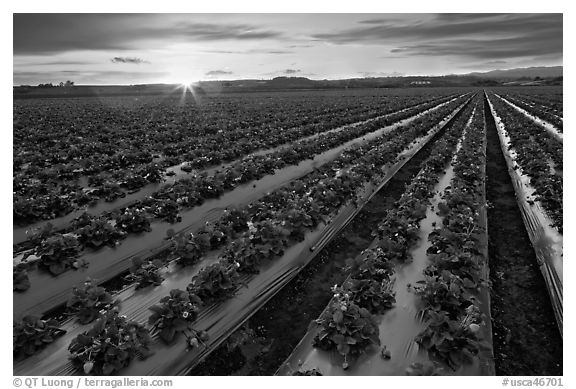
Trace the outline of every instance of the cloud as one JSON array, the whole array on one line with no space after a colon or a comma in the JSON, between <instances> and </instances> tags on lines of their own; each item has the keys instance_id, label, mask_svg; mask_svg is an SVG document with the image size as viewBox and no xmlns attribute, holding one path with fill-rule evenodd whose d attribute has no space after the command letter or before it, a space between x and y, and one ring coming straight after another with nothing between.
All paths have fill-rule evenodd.
<instances>
[{"instance_id":1,"label":"cloud","mask_svg":"<svg viewBox=\"0 0 576 389\"><path fill-rule=\"evenodd\" d=\"M190 15L168 14L13 14L14 27L13 42L14 54L47 54L70 51L85 50L128 50L150 46L162 47L168 42L173 43L194 41L245 40L262 40L284 37L280 32L261 28L256 25L241 23L230 23L222 24L190 21Z\"/></svg>"},{"instance_id":2,"label":"cloud","mask_svg":"<svg viewBox=\"0 0 576 389\"><path fill-rule=\"evenodd\" d=\"M519 37L495 39L453 39L420 44L410 44L391 50L391 52L396 54L401 53L405 55L418 56L465 56L470 58L483 59L495 59L550 55L562 52L562 39L555 39L550 34L543 33L531 36L529 40L524 37Z\"/></svg>"},{"instance_id":3,"label":"cloud","mask_svg":"<svg viewBox=\"0 0 576 389\"><path fill-rule=\"evenodd\" d=\"M234 73L230 71L220 70L212 70L205 73L205 76L211 77L215 77L227 75L231 75Z\"/></svg>"},{"instance_id":4,"label":"cloud","mask_svg":"<svg viewBox=\"0 0 576 389\"><path fill-rule=\"evenodd\" d=\"M250 49L248 50L201 50L205 53L224 54L290 54L294 51L283 50L261 49Z\"/></svg>"},{"instance_id":5,"label":"cloud","mask_svg":"<svg viewBox=\"0 0 576 389\"><path fill-rule=\"evenodd\" d=\"M122 71L114 71L108 70L102 71L82 70L42 71L15 71L13 73L13 84L18 85L22 84L33 85L40 83L53 82L58 82L68 80L74 81L76 85L88 84L92 83L97 84L125 84L138 83L157 80L167 76L167 72L154 71L150 72Z\"/></svg>"},{"instance_id":6,"label":"cloud","mask_svg":"<svg viewBox=\"0 0 576 389\"><path fill-rule=\"evenodd\" d=\"M364 20L353 28L333 32L314 34L313 38L336 44L366 44L396 46L390 53L412 56L465 56L470 58L485 59L550 55L554 53L562 53L562 41L563 27L562 14L441 14L439 15L419 15L409 18L379 18Z\"/></svg>"},{"instance_id":7,"label":"cloud","mask_svg":"<svg viewBox=\"0 0 576 389\"><path fill-rule=\"evenodd\" d=\"M405 75L403 73L395 72L359 72L362 76L366 78L377 77L401 77Z\"/></svg>"},{"instance_id":8,"label":"cloud","mask_svg":"<svg viewBox=\"0 0 576 389\"><path fill-rule=\"evenodd\" d=\"M492 61L489 61L484 64L486 65L494 65L507 64L508 62L504 60L496 60Z\"/></svg>"},{"instance_id":9,"label":"cloud","mask_svg":"<svg viewBox=\"0 0 576 389\"><path fill-rule=\"evenodd\" d=\"M48 61L36 62L29 61L18 63L18 65L33 66L62 66L91 65L95 63L93 61L69 60L56 60L52 61ZM18 61L15 60L15 66Z\"/></svg>"},{"instance_id":10,"label":"cloud","mask_svg":"<svg viewBox=\"0 0 576 389\"><path fill-rule=\"evenodd\" d=\"M289 68L288 69L278 70L271 72L264 73L261 75L268 76L282 76L299 74L300 76L304 75L301 69L297 69ZM309 74L313 74L311 73L306 73Z\"/></svg>"},{"instance_id":11,"label":"cloud","mask_svg":"<svg viewBox=\"0 0 576 389\"><path fill-rule=\"evenodd\" d=\"M111 59L111 62L116 63L124 63L137 64L141 64L146 63L144 64L148 64L151 62L135 57L115 57Z\"/></svg>"}]
</instances>

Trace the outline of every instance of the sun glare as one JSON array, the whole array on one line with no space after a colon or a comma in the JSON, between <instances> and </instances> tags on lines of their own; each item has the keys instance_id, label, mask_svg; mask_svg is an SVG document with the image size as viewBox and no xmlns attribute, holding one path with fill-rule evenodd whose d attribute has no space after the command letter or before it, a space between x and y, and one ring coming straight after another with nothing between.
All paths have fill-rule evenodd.
<instances>
[{"instance_id":1,"label":"sun glare","mask_svg":"<svg viewBox=\"0 0 576 389\"><path fill-rule=\"evenodd\" d=\"M182 90L182 94L180 99L180 103L184 103L188 94L189 93L190 93L193 99L196 100L196 95L194 89L194 83L190 82L181 82L177 85L176 89Z\"/></svg>"}]
</instances>

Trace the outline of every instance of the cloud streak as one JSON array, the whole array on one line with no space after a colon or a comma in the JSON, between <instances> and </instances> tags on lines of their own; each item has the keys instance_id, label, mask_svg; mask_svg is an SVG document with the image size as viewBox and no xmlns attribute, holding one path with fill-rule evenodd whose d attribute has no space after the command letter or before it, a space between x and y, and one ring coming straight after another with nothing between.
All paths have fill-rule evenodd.
<instances>
[{"instance_id":1,"label":"cloud streak","mask_svg":"<svg viewBox=\"0 0 576 389\"><path fill-rule=\"evenodd\" d=\"M14 71L13 76L13 82L16 84L33 84L49 82L59 82L69 79L73 81L77 84L107 84L111 81L124 84L129 83L140 83L148 81L153 81L159 78L167 75L167 73L159 71L147 72L119 71L109 70L104 71L82 70L62 70L60 71ZM38 80L37 82L30 82L31 79Z\"/></svg>"},{"instance_id":2,"label":"cloud streak","mask_svg":"<svg viewBox=\"0 0 576 389\"><path fill-rule=\"evenodd\" d=\"M357 27L334 32L314 34L313 38L340 45L363 43L375 45L393 45L398 47L390 51L394 54L403 54L413 56L465 56L478 59L533 56L562 53L562 14L442 14L438 15L425 15L419 20L408 20L381 18L362 20Z\"/></svg>"},{"instance_id":3,"label":"cloud streak","mask_svg":"<svg viewBox=\"0 0 576 389\"><path fill-rule=\"evenodd\" d=\"M15 54L45 54L79 50L130 50L145 44L154 44L161 48L163 42L215 41L230 40L244 41L282 38L282 33L250 24L240 23L221 24L191 21L181 15L164 14L44 14L14 14L14 38L13 45Z\"/></svg>"},{"instance_id":4,"label":"cloud streak","mask_svg":"<svg viewBox=\"0 0 576 389\"><path fill-rule=\"evenodd\" d=\"M115 57L111 59L112 64L113 63L119 63L138 64L148 64L151 62L135 57Z\"/></svg>"},{"instance_id":5,"label":"cloud streak","mask_svg":"<svg viewBox=\"0 0 576 389\"><path fill-rule=\"evenodd\" d=\"M238 54L242 55L261 54L291 54L295 51L284 50L264 49L250 49L248 50L202 50L203 53L224 54Z\"/></svg>"},{"instance_id":6,"label":"cloud streak","mask_svg":"<svg viewBox=\"0 0 576 389\"><path fill-rule=\"evenodd\" d=\"M220 70L212 70L205 73L205 76L211 77L215 77L227 75L231 75L234 73L230 71Z\"/></svg>"},{"instance_id":7,"label":"cloud streak","mask_svg":"<svg viewBox=\"0 0 576 389\"><path fill-rule=\"evenodd\" d=\"M395 72L361 72L358 74L361 74L363 78L364 77L368 78L377 77L400 77L404 75L403 73Z\"/></svg>"}]
</instances>

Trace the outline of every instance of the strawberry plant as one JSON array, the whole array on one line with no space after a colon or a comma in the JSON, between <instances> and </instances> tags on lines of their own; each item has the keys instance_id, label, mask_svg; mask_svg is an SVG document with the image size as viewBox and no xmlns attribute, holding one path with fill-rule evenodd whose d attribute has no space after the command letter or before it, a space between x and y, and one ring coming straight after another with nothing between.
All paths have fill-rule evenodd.
<instances>
[{"instance_id":1,"label":"strawberry plant","mask_svg":"<svg viewBox=\"0 0 576 389\"><path fill-rule=\"evenodd\" d=\"M161 284L164 279L160 272L160 270L164 265L161 260L145 261L138 257L132 259L132 265L129 270L131 272L125 278L126 281L136 283L136 289L142 288L150 285L157 286Z\"/></svg>"},{"instance_id":2,"label":"strawberry plant","mask_svg":"<svg viewBox=\"0 0 576 389\"><path fill-rule=\"evenodd\" d=\"M170 295L161 298L160 303L149 308L153 312L149 318L149 322L154 330L158 331L159 337L166 343L171 343L179 333L184 333L188 339L188 344L191 345L192 339L202 342L208 339L205 331L197 331L192 328L192 323L196 320L201 302L197 296L178 289L170 290Z\"/></svg>"},{"instance_id":3,"label":"strawberry plant","mask_svg":"<svg viewBox=\"0 0 576 389\"><path fill-rule=\"evenodd\" d=\"M261 245L264 247L277 254L281 254L287 242L285 238L289 235L289 231L285 228L276 224L271 220L267 220L253 224L250 222L248 223L249 229L249 238L252 244Z\"/></svg>"},{"instance_id":4,"label":"strawberry plant","mask_svg":"<svg viewBox=\"0 0 576 389\"><path fill-rule=\"evenodd\" d=\"M116 217L115 221L118 226L127 232L135 233L147 231L150 231L151 229L149 220L143 212L137 209L130 208L126 208L123 213Z\"/></svg>"},{"instance_id":5,"label":"strawberry plant","mask_svg":"<svg viewBox=\"0 0 576 389\"><path fill-rule=\"evenodd\" d=\"M290 237L294 238L295 240L300 241L304 240L304 237L306 230L313 228L316 224L310 215L309 215L302 209L290 209L282 215L283 225L286 229L290 231Z\"/></svg>"},{"instance_id":6,"label":"strawberry plant","mask_svg":"<svg viewBox=\"0 0 576 389\"><path fill-rule=\"evenodd\" d=\"M76 230L89 225L95 218L90 214L84 211L81 215L73 219L71 223L71 227Z\"/></svg>"},{"instance_id":7,"label":"strawberry plant","mask_svg":"<svg viewBox=\"0 0 576 389\"><path fill-rule=\"evenodd\" d=\"M172 224L179 222L183 219L182 218L179 213L179 206L177 202L173 200L169 199L165 200L159 200L150 198L147 202L145 199L142 203L146 208L148 212L152 214L156 217L166 221Z\"/></svg>"},{"instance_id":8,"label":"strawberry plant","mask_svg":"<svg viewBox=\"0 0 576 389\"><path fill-rule=\"evenodd\" d=\"M364 252L364 255L358 256L347 261L347 268L346 270L350 272L352 278L359 279L373 280L379 282L387 280L393 274L394 264L388 259L386 253L380 246L375 249L369 249Z\"/></svg>"},{"instance_id":9,"label":"strawberry plant","mask_svg":"<svg viewBox=\"0 0 576 389\"><path fill-rule=\"evenodd\" d=\"M249 219L249 215L245 209L231 208L233 209L225 209L223 215L220 220L222 224L230 226L235 233L239 233L245 231L247 228L247 223Z\"/></svg>"},{"instance_id":10,"label":"strawberry plant","mask_svg":"<svg viewBox=\"0 0 576 389\"><path fill-rule=\"evenodd\" d=\"M23 292L30 288L30 281L28 275L28 271L29 265L26 263L19 263L13 267L13 291Z\"/></svg>"},{"instance_id":11,"label":"strawberry plant","mask_svg":"<svg viewBox=\"0 0 576 389\"><path fill-rule=\"evenodd\" d=\"M47 238L53 234L54 234L56 230L53 225L52 223L48 222L40 227L33 229L28 239L30 241L36 242L37 241L41 241Z\"/></svg>"},{"instance_id":12,"label":"strawberry plant","mask_svg":"<svg viewBox=\"0 0 576 389\"><path fill-rule=\"evenodd\" d=\"M116 244L126 236L126 232L120 230L115 227L115 221L102 218L94 218L86 225L75 231L79 235L78 240L87 247L91 247L96 249L106 245L112 247L116 246Z\"/></svg>"},{"instance_id":13,"label":"strawberry plant","mask_svg":"<svg viewBox=\"0 0 576 389\"><path fill-rule=\"evenodd\" d=\"M159 164L155 163L150 163L142 166L136 169L136 173L142 177L148 182L153 183L157 183L162 181L164 169Z\"/></svg>"},{"instance_id":14,"label":"strawberry plant","mask_svg":"<svg viewBox=\"0 0 576 389\"><path fill-rule=\"evenodd\" d=\"M232 242L230 246L227 247L221 257L225 260L238 263L238 273L257 274L263 261L267 258L266 253L261 251L251 243L249 238L243 237Z\"/></svg>"},{"instance_id":15,"label":"strawberry plant","mask_svg":"<svg viewBox=\"0 0 576 389\"><path fill-rule=\"evenodd\" d=\"M109 375L120 370L128 365L137 356L142 359L151 355L149 348L151 338L147 329L136 322L129 321L123 316L119 316L115 309L107 312L99 318L91 329L79 335L72 340L68 348L70 352L70 358L75 366L86 374Z\"/></svg>"},{"instance_id":16,"label":"strawberry plant","mask_svg":"<svg viewBox=\"0 0 576 389\"><path fill-rule=\"evenodd\" d=\"M369 347L380 344L379 334L379 330L374 318L367 309L360 307L352 301L351 296L343 290L336 287L332 289L335 292L334 297L327 310L324 311L316 323L320 325L320 330L314 339L314 346L324 350L331 350L335 349L345 358L343 368L348 368L348 357L356 357L367 351Z\"/></svg>"},{"instance_id":17,"label":"strawberry plant","mask_svg":"<svg viewBox=\"0 0 576 389\"><path fill-rule=\"evenodd\" d=\"M66 305L68 312L77 316L78 320L81 324L87 324L98 318L102 311L107 311L115 304L113 301L112 296L102 287L97 286L92 280L88 279L82 287L74 287L72 295Z\"/></svg>"},{"instance_id":18,"label":"strawberry plant","mask_svg":"<svg viewBox=\"0 0 576 389\"><path fill-rule=\"evenodd\" d=\"M144 177L133 171L130 170L122 173L123 178L119 181L119 185L124 188L128 189L129 193L137 191L140 188L146 185L148 182Z\"/></svg>"},{"instance_id":19,"label":"strawberry plant","mask_svg":"<svg viewBox=\"0 0 576 389\"><path fill-rule=\"evenodd\" d=\"M379 282L369 279L359 279L351 278L343 284L343 288L351 297L350 301L362 308L365 308L373 314L381 314L393 307L396 301L395 298L395 294L393 291L393 283L386 280Z\"/></svg>"},{"instance_id":20,"label":"strawberry plant","mask_svg":"<svg viewBox=\"0 0 576 389\"><path fill-rule=\"evenodd\" d=\"M37 249L36 254L40 259L39 264L55 276L73 267L78 269L79 263L76 259L80 252L81 248L76 235L72 234L56 234L44 240Z\"/></svg>"},{"instance_id":21,"label":"strawberry plant","mask_svg":"<svg viewBox=\"0 0 576 389\"><path fill-rule=\"evenodd\" d=\"M311 369L308 369L304 370L300 369L291 373L292 376L323 376L323 375L319 369L315 368Z\"/></svg>"},{"instance_id":22,"label":"strawberry plant","mask_svg":"<svg viewBox=\"0 0 576 389\"><path fill-rule=\"evenodd\" d=\"M171 243L170 253L177 258L178 263L187 266L196 264L205 253L211 248L210 239L206 234L202 234L194 235L196 234L181 232L183 233L176 234L170 229L167 234Z\"/></svg>"},{"instance_id":23,"label":"strawberry plant","mask_svg":"<svg viewBox=\"0 0 576 389\"><path fill-rule=\"evenodd\" d=\"M107 202L113 202L119 198L123 198L127 195L121 188L120 186L116 184L107 183L96 187L96 191L95 194L102 198Z\"/></svg>"},{"instance_id":24,"label":"strawberry plant","mask_svg":"<svg viewBox=\"0 0 576 389\"><path fill-rule=\"evenodd\" d=\"M199 297L203 304L209 304L224 300L234 295L240 283L238 271L239 263L221 263L219 262L201 269L199 273L193 277L191 282L187 287L188 292Z\"/></svg>"},{"instance_id":25,"label":"strawberry plant","mask_svg":"<svg viewBox=\"0 0 576 389\"><path fill-rule=\"evenodd\" d=\"M409 366L406 370L406 375L411 376L438 376L443 374L443 370L437 363L431 362L415 362Z\"/></svg>"},{"instance_id":26,"label":"strawberry plant","mask_svg":"<svg viewBox=\"0 0 576 389\"><path fill-rule=\"evenodd\" d=\"M59 328L57 320L43 320L34 316L26 316L19 322L13 322L13 356L15 360L20 360L32 355L48 344L54 341L56 337L63 335L66 331Z\"/></svg>"},{"instance_id":27,"label":"strawberry plant","mask_svg":"<svg viewBox=\"0 0 576 389\"><path fill-rule=\"evenodd\" d=\"M477 307L472 304L465 309L465 315L458 319L450 319L447 313L442 311L427 311L426 315L427 319L427 326L425 330L417 336L416 341L439 358L448 364L452 369L456 370L463 364L468 363L472 363L474 357L479 351L482 344L479 339L478 332L483 323Z\"/></svg>"},{"instance_id":28,"label":"strawberry plant","mask_svg":"<svg viewBox=\"0 0 576 389\"><path fill-rule=\"evenodd\" d=\"M212 223L206 222L206 224L198 231L197 235L202 239L209 242L209 249L213 250L218 248L222 246L226 242L228 237L227 232L225 228L221 229L220 224L216 225Z\"/></svg>"}]
</instances>

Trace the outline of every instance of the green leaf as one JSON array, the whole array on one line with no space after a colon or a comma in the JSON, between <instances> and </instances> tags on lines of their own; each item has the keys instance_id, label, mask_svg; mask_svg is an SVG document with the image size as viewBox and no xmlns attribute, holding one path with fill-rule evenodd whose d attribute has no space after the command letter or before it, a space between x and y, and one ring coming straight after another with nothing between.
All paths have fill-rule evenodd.
<instances>
[{"instance_id":1,"label":"green leaf","mask_svg":"<svg viewBox=\"0 0 576 389\"><path fill-rule=\"evenodd\" d=\"M171 343L174 339L176 332L175 328L173 327L167 327L160 331L159 335L162 340L166 343Z\"/></svg>"},{"instance_id":2,"label":"green leaf","mask_svg":"<svg viewBox=\"0 0 576 389\"><path fill-rule=\"evenodd\" d=\"M342 323L344 317L342 311L338 310L336 310L333 315L333 318L334 322L338 323Z\"/></svg>"},{"instance_id":3,"label":"green leaf","mask_svg":"<svg viewBox=\"0 0 576 389\"><path fill-rule=\"evenodd\" d=\"M102 369L103 375L111 375L111 374L115 369L114 365L112 364L105 363Z\"/></svg>"}]
</instances>

